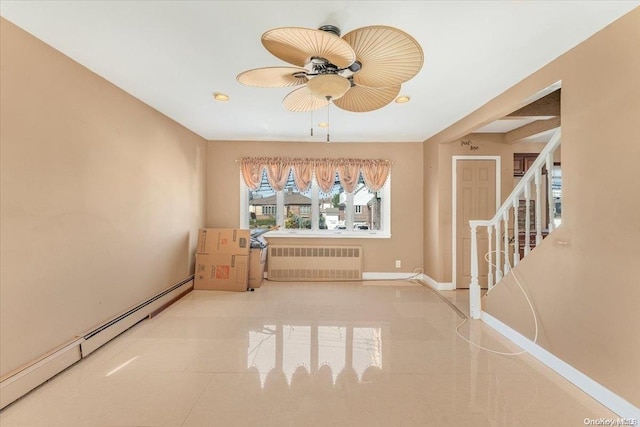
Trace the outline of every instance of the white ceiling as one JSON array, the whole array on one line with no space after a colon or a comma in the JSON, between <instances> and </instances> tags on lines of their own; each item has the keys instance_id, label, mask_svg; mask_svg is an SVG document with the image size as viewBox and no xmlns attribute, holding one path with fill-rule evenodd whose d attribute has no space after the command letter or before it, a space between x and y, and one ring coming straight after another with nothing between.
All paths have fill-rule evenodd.
<instances>
[{"instance_id":1,"label":"white ceiling","mask_svg":"<svg viewBox=\"0 0 640 427\"><path fill-rule=\"evenodd\" d=\"M330 112L332 141L369 142L423 141L457 121L640 4L640 1L389 1L132 1L0 1L1 15L154 108L208 140L272 140L323 141L325 131L317 127L310 138L311 114L287 112L282 106L282 99L291 89L268 89L243 86L235 80L237 74L247 69L285 64L263 48L259 37L269 29L286 26L316 28L325 24L338 25L344 34L356 28L372 25L394 26L411 34L421 45L425 54L425 63L419 74L403 85L401 93L412 97L408 104L391 104L372 113L352 113L333 107ZM225 103L213 101L212 93L218 91L229 93L231 100ZM326 109L314 112L313 123L326 120Z\"/></svg>"}]
</instances>

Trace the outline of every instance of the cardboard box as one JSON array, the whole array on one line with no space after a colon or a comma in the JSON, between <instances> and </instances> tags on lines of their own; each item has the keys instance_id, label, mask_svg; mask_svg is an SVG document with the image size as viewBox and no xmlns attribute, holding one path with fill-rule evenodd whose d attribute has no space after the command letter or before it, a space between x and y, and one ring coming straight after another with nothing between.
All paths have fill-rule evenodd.
<instances>
[{"instance_id":1,"label":"cardboard box","mask_svg":"<svg viewBox=\"0 0 640 427\"><path fill-rule=\"evenodd\" d=\"M261 285L263 280L268 248L251 248L249 258L249 271L248 286L252 288L259 288Z\"/></svg>"},{"instance_id":2,"label":"cardboard box","mask_svg":"<svg viewBox=\"0 0 640 427\"><path fill-rule=\"evenodd\" d=\"M205 254L220 253L242 255L249 255L250 243L250 230L238 229L220 229L209 228L199 230L197 250L197 254Z\"/></svg>"},{"instance_id":3,"label":"cardboard box","mask_svg":"<svg viewBox=\"0 0 640 427\"><path fill-rule=\"evenodd\" d=\"M194 289L203 290L246 291L248 286L248 268L249 256L224 253L215 253L211 254L196 254L196 259Z\"/></svg>"}]
</instances>

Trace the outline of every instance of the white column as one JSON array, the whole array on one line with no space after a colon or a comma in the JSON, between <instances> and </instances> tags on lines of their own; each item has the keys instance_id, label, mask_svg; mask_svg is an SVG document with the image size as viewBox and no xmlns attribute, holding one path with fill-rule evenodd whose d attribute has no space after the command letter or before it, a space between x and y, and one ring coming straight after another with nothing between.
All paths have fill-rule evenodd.
<instances>
[{"instance_id":1,"label":"white column","mask_svg":"<svg viewBox=\"0 0 640 427\"><path fill-rule=\"evenodd\" d=\"M536 247L542 240L542 232L541 234L542 226L542 208L541 185L541 168L535 170L535 186L536 192L535 209Z\"/></svg>"},{"instance_id":2,"label":"white column","mask_svg":"<svg viewBox=\"0 0 640 427\"><path fill-rule=\"evenodd\" d=\"M477 225L470 221L471 229L471 282L469 286L470 302L470 314L471 318L476 319L480 318L481 307L480 288L478 280L478 259L477 236Z\"/></svg>"},{"instance_id":3,"label":"white column","mask_svg":"<svg viewBox=\"0 0 640 427\"><path fill-rule=\"evenodd\" d=\"M240 221L239 219L240 228L250 228L250 220L249 192L248 188L244 182L241 172L240 175Z\"/></svg>"},{"instance_id":4,"label":"white column","mask_svg":"<svg viewBox=\"0 0 640 427\"><path fill-rule=\"evenodd\" d=\"M319 220L320 216L319 199L319 190L318 192L319 187L317 183L314 178L311 183L311 210L312 226L312 230L315 231L319 230Z\"/></svg>"},{"instance_id":5,"label":"white column","mask_svg":"<svg viewBox=\"0 0 640 427\"><path fill-rule=\"evenodd\" d=\"M346 193L346 202L345 213L346 218L345 220L346 230L351 231L353 230L354 218L354 209L353 205L354 199L354 193Z\"/></svg>"},{"instance_id":6,"label":"white column","mask_svg":"<svg viewBox=\"0 0 640 427\"><path fill-rule=\"evenodd\" d=\"M494 258L492 249L493 245L492 238L493 240L493 226L487 226L488 240L488 255L487 259L488 265L488 289L490 289L494 286L495 280L494 282L493 269L493 258Z\"/></svg>"},{"instance_id":7,"label":"white column","mask_svg":"<svg viewBox=\"0 0 640 427\"><path fill-rule=\"evenodd\" d=\"M285 214L284 209L285 211L284 198L284 191L276 191L276 225L277 225L284 229L285 221Z\"/></svg>"}]
</instances>

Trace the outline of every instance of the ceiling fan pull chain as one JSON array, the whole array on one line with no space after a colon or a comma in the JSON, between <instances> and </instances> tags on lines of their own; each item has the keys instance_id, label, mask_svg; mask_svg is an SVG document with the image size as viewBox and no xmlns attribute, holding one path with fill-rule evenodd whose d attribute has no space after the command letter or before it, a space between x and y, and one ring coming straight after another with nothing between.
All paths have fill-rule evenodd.
<instances>
[{"instance_id":1,"label":"ceiling fan pull chain","mask_svg":"<svg viewBox=\"0 0 640 427\"><path fill-rule=\"evenodd\" d=\"M311 110L310 115L310 136L313 136L313 110Z\"/></svg>"},{"instance_id":2,"label":"ceiling fan pull chain","mask_svg":"<svg viewBox=\"0 0 640 427\"><path fill-rule=\"evenodd\" d=\"M330 128L331 124L329 118L329 113L331 102L331 98L332 97L328 96L326 98L328 102L327 107L327 135L326 142L329 143L330 143Z\"/></svg>"}]
</instances>

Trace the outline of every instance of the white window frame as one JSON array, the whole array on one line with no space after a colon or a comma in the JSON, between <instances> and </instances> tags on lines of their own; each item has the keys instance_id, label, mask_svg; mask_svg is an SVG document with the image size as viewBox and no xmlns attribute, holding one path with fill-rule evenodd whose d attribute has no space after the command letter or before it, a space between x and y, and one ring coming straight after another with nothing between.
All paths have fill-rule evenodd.
<instances>
[{"instance_id":1,"label":"white window frame","mask_svg":"<svg viewBox=\"0 0 640 427\"><path fill-rule=\"evenodd\" d=\"M314 179L311 184L312 212L312 226L311 230L291 229L286 229L282 226L277 230L265 233L265 237L274 238L280 237L287 238L391 238L391 176L389 175L385 184L379 191L381 195L381 219L380 230L352 230L355 209L353 205L353 195L347 194L346 219L347 230L319 230L319 190L318 185ZM249 229L249 189L240 175L240 228ZM284 207L284 191L278 191L276 195L277 207L276 224L284 224L283 209L277 209L281 206Z\"/></svg>"}]
</instances>

